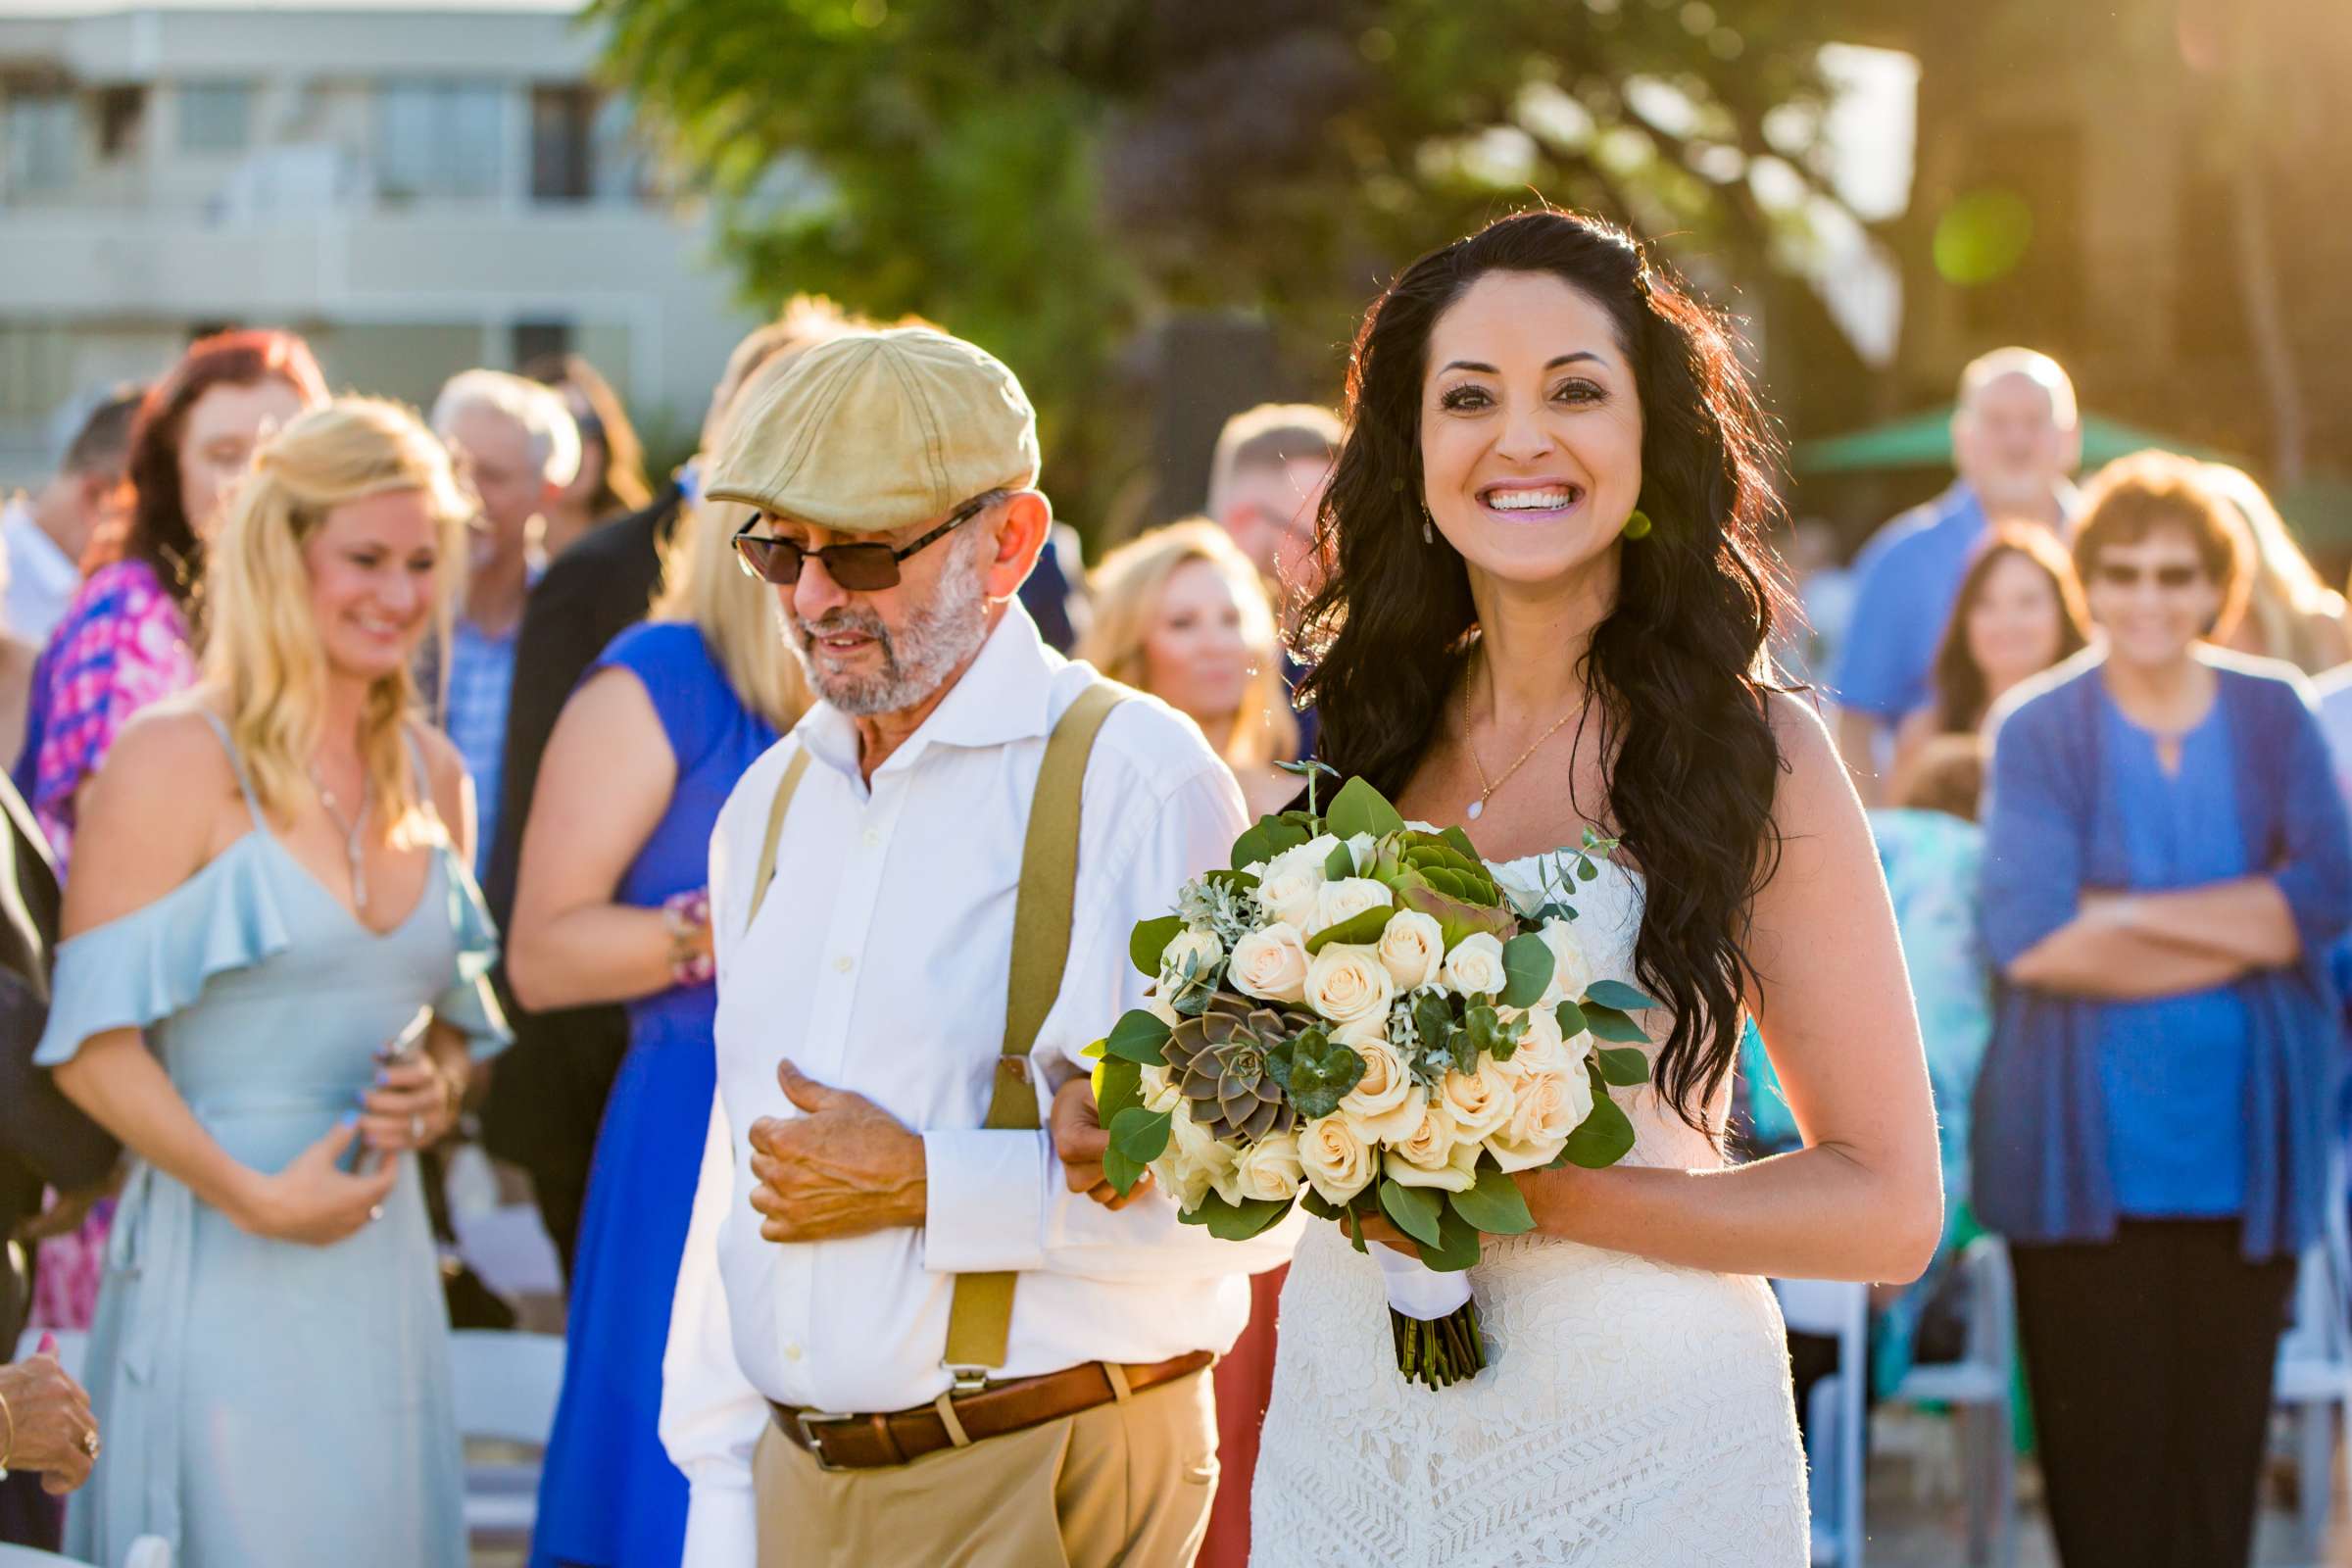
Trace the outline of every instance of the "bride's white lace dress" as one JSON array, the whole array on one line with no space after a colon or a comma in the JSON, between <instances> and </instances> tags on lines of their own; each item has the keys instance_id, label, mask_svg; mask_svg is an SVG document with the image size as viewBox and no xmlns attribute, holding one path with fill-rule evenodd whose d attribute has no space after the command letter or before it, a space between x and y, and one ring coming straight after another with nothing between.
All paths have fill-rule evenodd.
<instances>
[{"instance_id":1,"label":"bride's white lace dress","mask_svg":"<svg viewBox=\"0 0 2352 1568\"><path fill-rule=\"evenodd\" d=\"M1438 1392L1406 1384L1395 1370L1381 1275L1330 1223L1309 1225L1281 1297L1277 1366L1254 1477L1251 1562L1258 1568L1486 1568L1529 1564L1794 1568L1809 1561L1806 1489L1781 1317L1765 1281L1680 1267L1537 1236L1488 1240L1473 1277L1491 1363L1474 1381ZM1578 932L1597 977L1629 981L1643 894L1639 874L1612 864L1574 891ZM1639 1135L1627 1163L1690 1169L1722 1164L1716 1149L1644 1090L1616 1092ZM1495 865L1506 883L1532 887L1552 856ZM1721 1126L1728 1087L1709 1118Z\"/></svg>"}]
</instances>

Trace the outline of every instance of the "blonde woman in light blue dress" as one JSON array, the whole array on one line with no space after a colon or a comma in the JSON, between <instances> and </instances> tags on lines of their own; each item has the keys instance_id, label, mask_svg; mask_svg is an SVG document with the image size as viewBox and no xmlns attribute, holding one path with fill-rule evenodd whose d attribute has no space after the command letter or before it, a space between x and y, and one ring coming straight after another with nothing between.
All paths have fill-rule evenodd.
<instances>
[{"instance_id":1,"label":"blonde woman in light blue dress","mask_svg":"<svg viewBox=\"0 0 2352 1568\"><path fill-rule=\"evenodd\" d=\"M37 1053L66 1094L121 1138L134 1160L112 1236L87 1363L105 1451L68 1515L68 1551L113 1564L139 1534L166 1536L183 1568L456 1568L466 1560L444 1305L414 1153L452 1128L471 1061L505 1038L484 982L495 939L468 875L470 813L463 768L446 739L410 721L410 662L463 570L465 509L442 449L405 409L349 399L300 417L264 449L210 555L208 674L197 689L141 714L120 737L84 801L48 1028Z\"/></svg>"}]
</instances>

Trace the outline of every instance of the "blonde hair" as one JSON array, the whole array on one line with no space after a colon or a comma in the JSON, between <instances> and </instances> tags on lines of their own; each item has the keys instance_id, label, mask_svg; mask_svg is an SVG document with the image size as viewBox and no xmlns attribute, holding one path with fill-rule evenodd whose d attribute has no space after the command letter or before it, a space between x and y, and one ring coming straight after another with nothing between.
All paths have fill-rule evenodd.
<instances>
[{"instance_id":1,"label":"blonde hair","mask_svg":"<svg viewBox=\"0 0 2352 1568\"><path fill-rule=\"evenodd\" d=\"M2335 661L2318 648L2310 622L2344 620L2346 601L2326 583L2299 547L2284 520L2257 481L2241 469L2225 464L2208 463L2204 469L2212 484L2244 519L2254 547L2254 564L2247 612L2267 656L2290 661L2309 673L2318 673Z\"/></svg>"},{"instance_id":2,"label":"blonde hair","mask_svg":"<svg viewBox=\"0 0 2352 1568\"><path fill-rule=\"evenodd\" d=\"M283 823L312 793L309 761L320 742L328 668L316 619L304 546L337 506L391 492L422 491L437 524L434 610L436 623L446 637L465 571L466 504L457 488L447 451L410 410L388 401L346 397L296 417L261 449L207 558L206 602L212 607L206 660L208 677L227 694L229 730L264 810ZM419 794L401 728L417 696L406 663L371 683L363 706L359 742L385 837L404 845L428 837L431 812Z\"/></svg>"},{"instance_id":3,"label":"blonde hair","mask_svg":"<svg viewBox=\"0 0 2352 1568\"><path fill-rule=\"evenodd\" d=\"M1195 516L1145 533L1109 552L1088 576L1094 619L1074 654L1113 679L1143 689L1146 675L1145 648L1169 581L1181 566L1205 561L1225 577L1242 614L1242 637L1255 659L1255 668L1229 735L1221 740L1222 757L1233 769L1261 766L1295 757L1300 732L1285 685L1274 614L1258 570L1221 527L1205 518Z\"/></svg>"},{"instance_id":4,"label":"blonde hair","mask_svg":"<svg viewBox=\"0 0 2352 1568\"><path fill-rule=\"evenodd\" d=\"M813 701L797 659L787 647L773 588L739 568L732 538L754 513L740 504L701 502L684 511L662 553L662 585L649 613L652 620L690 623L700 630L738 698L781 733L793 726Z\"/></svg>"}]
</instances>

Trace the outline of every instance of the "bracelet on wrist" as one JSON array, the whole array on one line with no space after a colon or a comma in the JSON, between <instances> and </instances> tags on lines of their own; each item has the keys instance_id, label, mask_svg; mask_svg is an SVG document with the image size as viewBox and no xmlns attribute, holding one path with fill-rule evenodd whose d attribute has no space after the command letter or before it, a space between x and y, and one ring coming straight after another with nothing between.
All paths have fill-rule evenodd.
<instances>
[{"instance_id":1,"label":"bracelet on wrist","mask_svg":"<svg viewBox=\"0 0 2352 1568\"><path fill-rule=\"evenodd\" d=\"M661 910L669 941L669 968L673 985L688 987L710 983L714 974L714 963L708 947L710 902L707 888L675 894L662 903Z\"/></svg>"}]
</instances>

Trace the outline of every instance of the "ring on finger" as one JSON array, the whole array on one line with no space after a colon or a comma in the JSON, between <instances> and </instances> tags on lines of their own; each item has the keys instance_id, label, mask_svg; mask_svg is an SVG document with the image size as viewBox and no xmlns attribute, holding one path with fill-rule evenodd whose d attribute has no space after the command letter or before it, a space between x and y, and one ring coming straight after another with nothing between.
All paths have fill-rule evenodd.
<instances>
[{"instance_id":1,"label":"ring on finger","mask_svg":"<svg viewBox=\"0 0 2352 1568\"><path fill-rule=\"evenodd\" d=\"M381 1204L375 1204L370 1206L368 1217L370 1222L381 1221L384 1211Z\"/></svg>"},{"instance_id":2,"label":"ring on finger","mask_svg":"<svg viewBox=\"0 0 2352 1568\"><path fill-rule=\"evenodd\" d=\"M412 1144L418 1146L423 1145L425 1134L425 1121L421 1112L412 1112L409 1125Z\"/></svg>"},{"instance_id":3,"label":"ring on finger","mask_svg":"<svg viewBox=\"0 0 2352 1568\"><path fill-rule=\"evenodd\" d=\"M92 1428L84 1431L80 1436L77 1443L78 1447L93 1463L98 1459L102 1446L97 1430Z\"/></svg>"}]
</instances>

